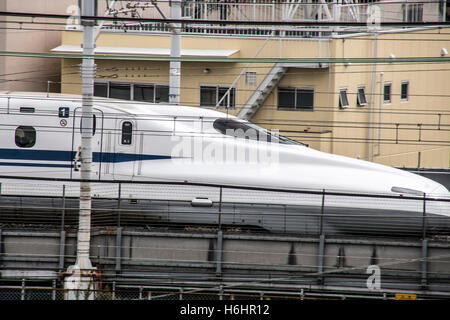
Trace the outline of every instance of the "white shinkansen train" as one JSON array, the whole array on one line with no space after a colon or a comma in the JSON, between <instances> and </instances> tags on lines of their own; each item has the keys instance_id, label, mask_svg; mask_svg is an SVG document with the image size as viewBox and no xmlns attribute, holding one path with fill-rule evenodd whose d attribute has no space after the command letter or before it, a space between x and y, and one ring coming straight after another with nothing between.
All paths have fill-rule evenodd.
<instances>
[{"instance_id":1,"label":"white shinkansen train","mask_svg":"<svg viewBox=\"0 0 450 320\"><path fill-rule=\"evenodd\" d=\"M122 198L153 200L155 213L163 200L185 205L186 201L214 207L219 200L218 188L205 186L140 184L139 181L181 182L262 188L273 188L287 192L247 189L225 188L221 194L224 212L227 208L233 211L232 215L224 215L222 223L253 225L273 231L304 232L318 232L320 214L325 213L322 227L327 231L339 232L398 233L421 233L423 223L424 203L419 199L426 196L427 229L450 234L450 193L444 186L429 179L394 168L351 158L320 152L247 122L221 112L195 107L143 103L100 98L96 97L93 108L92 169L93 188L94 198L108 198L114 193L100 181L136 181L122 189ZM4 92L0 96L0 175L40 178L80 179L80 159L82 107L81 97L61 94ZM69 196L78 196L77 182L53 181L51 187L42 187L42 183L34 180L18 180L3 178L1 182L1 195L60 196L62 183L69 186L66 190ZM217 214L209 215L202 206L184 213L180 205L176 214L159 214L158 218L180 223L217 223ZM338 192L363 194L368 196L339 196ZM288 193L292 191L311 190L315 193ZM323 190L334 193L325 197L320 194ZM255 209L260 215L246 214ZM372 195L383 195L380 199ZM325 210L321 209L325 200Z\"/></svg>"}]
</instances>

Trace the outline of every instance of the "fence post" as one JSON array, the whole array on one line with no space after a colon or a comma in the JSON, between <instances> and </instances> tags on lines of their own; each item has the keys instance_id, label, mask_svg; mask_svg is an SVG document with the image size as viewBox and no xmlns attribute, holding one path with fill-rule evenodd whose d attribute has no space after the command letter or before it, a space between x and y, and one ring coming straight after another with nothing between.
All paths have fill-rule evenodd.
<instances>
[{"instance_id":1,"label":"fence post","mask_svg":"<svg viewBox=\"0 0 450 320\"><path fill-rule=\"evenodd\" d=\"M59 257L59 267L60 273L64 268L65 248L66 234L66 233L63 229L60 233L60 238Z\"/></svg>"},{"instance_id":2,"label":"fence post","mask_svg":"<svg viewBox=\"0 0 450 320\"><path fill-rule=\"evenodd\" d=\"M25 300L25 279L22 279L21 292L21 300Z\"/></svg>"},{"instance_id":3,"label":"fence post","mask_svg":"<svg viewBox=\"0 0 450 320\"><path fill-rule=\"evenodd\" d=\"M222 250L223 244L222 223L222 187L220 187L219 203L218 224L217 240L216 257L216 276L220 276L222 272Z\"/></svg>"},{"instance_id":4,"label":"fence post","mask_svg":"<svg viewBox=\"0 0 450 320\"><path fill-rule=\"evenodd\" d=\"M426 195L424 192L423 201L423 208L422 229L422 250L421 271L422 275L421 276L421 285L422 289L426 289L427 285L428 262L428 242L426 238L426 230L427 226L426 219Z\"/></svg>"},{"instance_id":5,"label":"fence post","mask_svg":"<svg viewBox=\"0 0 450 320\"><path fill-rule=\"evenodd\" d=\"M323 277L324 261L325 239L325 235L323 232L323 218L324 214L325 198L325 189L323 189L322 192L322 200L321 213L319 229L319 238L318 259L318 279L317 279L319 284L323 284Z\"/></svg>"},{"instance_id":6,"label":"fence post","mask_svg":"<svg viewBox=\"0 0 450 320\"><path fill-rule=\"evenodd\" d=\"M116 263L115 270L116 272L120 272L121 270L121 258L122 240L122 228L120 227L118 227L116 231L116 254Z\"/></svg>"},{"instance_id":7,"label":"fence post","mask_svg":"<svg viewBox=\"0 0 450 320\"><path fill-rule=\"evenodd\" d=\"M3 255L3 242L2 233L2 229L0 229L0 263L1 263Z\"/></svg>"},{"instance_id":8,"label":"fence post","mask_svg":"<svg viewBox=\"0 0 450 320\"><path fill-rule=\"evenodd\" d=\"M66 185L63 185L62 200L62 210L61 227L61 231L65 230L64 229L65 223L65 211L66 207L65 203L66 197L65 198L66 190Z\"/></svg>"},{"instance_id":9,"label":"fence post","mask_svg":"<svg viewBox=\"0 0 450 320\"><path fill-rule=\"evenodd\" d=\"M60 273L64 268L64 264L65 248L66 233L64 229L65 227L65 221L66 201L66 185L63 185L62 196L62 213L61 224L60 237L59 258L59 269Z\"/></svg>"},{"instance_id":10,"label":"fence post","mask_svg":"<svg viewBox=\"0 0 450 320\"><path fill-rule=\"evenodd\" d=\"M52 300L56 300L56 280L53 280L52 283Z\"/></svg>"},{"instance_id":11,"label":"fence post","mask_svg":"<svg viewBox=\"0 0 450 320\"><path fill-rule=\"evenodd\" d=\"M121 204L121 185L122 185L119 181L118 191L118 195L117 212L117 224L120 229L121 223L121 212L120 208Z\"/></svg>"},{"instance_id":12,"label":"fence post","mask_svg":"<svg viewBox=\"0 0 450 320\"><path fill-rule=\"evenodd\" d=\"M220 187L219 202L218 222L218 226L219 230L221 230L222 224L222 187Z\"/></svg>"},{"instance_id":13,"label":"fence post","mask_svg":"<svg viewBox=\"0 0 450 320\"><path fill-rule=\"evenodd\" d=\"M426 195L424 192L423 199L423 208L422 225L422 239L425 239L426 237L426 226L427 228L426 221Z\"/></svg>"},{"instance_id":14,"label":"fence post","mask_svg":"<svg viewBox=\"0 0 450 320\"><path fill-rule=\"evenodd\" d=\"M323 189L322 192L322 198L321 209L321 213L319 225L319 235L322 235L323 233L323 219L324 215L325 197L325 189Z\"/></svg>"},{"instance_id":15,"label":"fence post","mask_svg":"<svg viewBox=\"0 0 450 320\"><path fill-rule=\"evenodd\" d=\"M217 234L217 240L216 259L216 276L220 276L222 272L222 261L223 243L223 239L222 230L219 230Z\"/></svg>"}]
</instances>

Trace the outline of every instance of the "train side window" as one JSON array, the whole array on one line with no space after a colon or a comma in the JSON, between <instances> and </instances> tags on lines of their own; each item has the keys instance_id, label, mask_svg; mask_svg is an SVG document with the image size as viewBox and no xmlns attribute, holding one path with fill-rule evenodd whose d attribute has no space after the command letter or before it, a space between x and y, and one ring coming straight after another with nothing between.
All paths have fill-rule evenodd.
<instances>
[{"instance_id":1,"label":"train side window","mask_svg":"<svg viewBox=\"0 0 450 320\"><path fill-rule=\"evenodd\" d=\"M16 128L15 133L15 143L18 147L23 148L30 148L34 146L36 142L36 131L33 127L29 126L20 126Z\"/></svg>"},{"instance_id":2,"label":"train side window","mask_svg":"<svg viewBox=\"0 0 450 320\"><path fill-rule=\"evenodd\" d=\"M131 145L132 143L132 132L133 126L131 122L129 121L124 121L122 124L121 143L123 145Z\"/></svg>"},{"instance_id":3,"label":"train side window","mask_svg":"<svg viewBox=\"0 0 450 320\"><path fill-rule=\"evenodd\" d=\"M93 114L93 121L92 126L93 136L95 135L96 131L96 116L97 115ZM83 132L82 127L83 129L83 123L82 125L83 119L84 118L81 118L80 125L80 130L81 134Z\"/></svg>"}]
</instances>

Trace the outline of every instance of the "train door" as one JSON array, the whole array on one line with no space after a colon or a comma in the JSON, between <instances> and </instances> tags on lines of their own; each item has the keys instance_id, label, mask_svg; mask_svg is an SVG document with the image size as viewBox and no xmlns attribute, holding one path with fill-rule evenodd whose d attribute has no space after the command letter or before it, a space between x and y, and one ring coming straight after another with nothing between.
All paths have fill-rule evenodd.
<instances>
[{"instance_id":1,"label":"train door","mask_svg":"<svg viewBox=\"0 0 450 320\"><path fill-rule=\"evenodd\" d=\"M93 125L92 148L92 156L93 154L91 179L101 179L101 171L103 163L102 160L104 156L102 151L103 137L103 123L104 119L102 111L97 109L93 109ZM81 161L80 157L81 143L81 134L82 112L82 108L79 107L74 109L74 119L72 139L72 153L74 157L72 161L72 169L71 178L76 179L80 179L80 169Z\"/></svg>"},{"instance_id":2,"label":"train door","mask_svg":"<svg viewBox=\"0 0 450 320\"><path fill-rule=\"evenodd\" d=\"M116 129L118 134L116 134L113 140L115 140L114 144L113 169L115 179L131 179L135 173L136 164L139 159L139 155L135 152L138 144L136 132L136 121L128 119L116 119Z\"/></svg>"}]
</instances>

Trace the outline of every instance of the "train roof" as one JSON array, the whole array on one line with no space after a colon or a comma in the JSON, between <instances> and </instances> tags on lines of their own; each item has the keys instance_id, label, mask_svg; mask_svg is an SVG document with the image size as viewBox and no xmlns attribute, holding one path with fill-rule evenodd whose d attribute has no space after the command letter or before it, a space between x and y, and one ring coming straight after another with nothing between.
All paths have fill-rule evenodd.
<instances>
[{"instance_id":1,"label":"train roof","mask_svg":"<svg viewBox=\"0 0 450 320\"><path fill-rule=\"evenodd\" d=\"M112 109L115 112L122 112L131 115L152 115L189 117L208 117L215 118L224 116L223 112L199 107L174 105L163 103L150 103L146 102L122 100L100 97L94 97L94 106L96 107ZM82 95L56 93L36 92L26 92L4 91L0 93L0 98L11 97L9 98L28 99L40 99L66 101L76 102L81 103L82 99Z\"/></svg>"}]
</instances>

